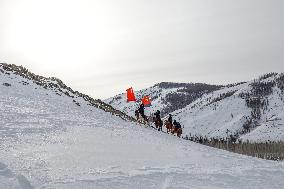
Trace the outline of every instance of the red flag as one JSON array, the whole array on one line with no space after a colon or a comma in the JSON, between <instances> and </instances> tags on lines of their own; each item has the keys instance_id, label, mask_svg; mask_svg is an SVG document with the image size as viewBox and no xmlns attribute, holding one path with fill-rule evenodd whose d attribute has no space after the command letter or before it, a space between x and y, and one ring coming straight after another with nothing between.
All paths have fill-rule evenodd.
<instances>
[{"instance_id":1,"label":"red flag","mask_svg":"<svg viewBox=\"0 0 284 189\"><path fill-rule=\"evenodd\" d=\"M142 103L146 106L150 106L151 105L151 101L149 96L144 96L142 100Z\"/></svg>"},{"instance_id":2,"label":"red flag","mask_svg":"<svg viewBox=\"0 0 284 189\"><path fill-rule=\"evenodd\" d=\"M134 101L136 101L135 95L132 87L126 90L127 92L127 102Z\"/></svg>"}]
</instances>

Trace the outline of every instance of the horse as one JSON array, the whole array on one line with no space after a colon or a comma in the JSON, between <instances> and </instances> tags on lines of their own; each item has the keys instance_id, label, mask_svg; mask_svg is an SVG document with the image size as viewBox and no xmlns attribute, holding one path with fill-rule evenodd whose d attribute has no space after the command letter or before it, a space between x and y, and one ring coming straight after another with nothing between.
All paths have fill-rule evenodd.
<instances>
[{"instance_id":1,"label":"horse","mask_svg":"<svg viewBox=\"0 0 284 189\"><path fill-rule=\"evenodd\" d=\"M148 117L145 115L143 116L139 113L137 117L137 119L138 117L137 122L145 125L145 127L148 127L149 121Z\"/></svg>"},{"instance_id":2,"label":"horse","mask_svg":"<svg viewBox=\"0 0 284 189\"><path fill-rule=\"evenodd\" d=\"M139 119L140 115L138 110L135 110L135 114L137 122Z\"/></svg>"},{"instance_id":3,"label":"horse","mask_svg":"<svg viewBox=\"0 0 284 189\"><path fill-rule=\"evenodd\" d=\"M173 125L172 134L176 134L175 133L178 135L176 136L180 138L182 133L182 128L178 128L174 126Z\"/></svg>"},{"instance_id":4,"label":"horse","mask_svg":"<svg viewBox=\"0 0 284 189\"><path fill-rule=\"evenodd\" d=\"M167 132L168 134L172 132L173 126L168 120L165 120L164 123L165 128L166 126Z\"/></svg>"},{"instance_id":5,"label":"horse","mask_svg":"<svg viewBox=\"0 0 284 189\"><path fill-rule=\"evenodd\" d=\"M156 118L153 118L154 123L156 127L157 130L158 128L158 131L162 131L162 127L163 125L162 121Z\"/></svg>"}]
</instances>

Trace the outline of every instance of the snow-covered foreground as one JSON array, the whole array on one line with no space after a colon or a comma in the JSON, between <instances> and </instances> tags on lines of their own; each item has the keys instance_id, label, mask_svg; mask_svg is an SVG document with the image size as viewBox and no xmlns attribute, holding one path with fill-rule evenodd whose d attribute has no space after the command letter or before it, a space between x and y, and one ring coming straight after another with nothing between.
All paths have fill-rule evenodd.
<instances>
[{"instance_id":1,"label":"snow-covered foreground","mask_svg":"<svg viewBox=\"0 0 284 189\"><path fill-rule=\"evenodd\" d=\"M82 106L76 106L70 97L57 95L52 91L40 87L30 82L27 86L20 83L24 79L19 76L8 76L0 74L0 181L0 189L19 188L27 189L34 188L119 188L128 189L139 188L143 189L186 188L280 188L284 186L284 163L263 160L239 155L203 146L155 131L149 128L125 121L101 110L89 106L82 100L76 99ZM12 86L5 86L1 83L8 83Z\"/></svg>"}]
</instances>

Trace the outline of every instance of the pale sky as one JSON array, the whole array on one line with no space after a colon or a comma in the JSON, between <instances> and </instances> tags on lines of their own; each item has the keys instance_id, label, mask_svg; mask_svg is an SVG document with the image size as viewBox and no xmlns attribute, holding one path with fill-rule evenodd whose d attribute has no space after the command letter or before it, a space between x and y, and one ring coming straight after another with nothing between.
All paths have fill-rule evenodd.
<instances>
[{"instance_id":1,"label":"pale sky","mask_svg":"<svg viewBox=\"0 0 284 189\"><path fill-rule=\"evenodd\" d=\"M271 72L284 72L284 0L278 0L118 0L0 0L0 62L26 66L32 72L45 76L54 76L59 78L74 89L96 98L106 98L125 91L130 86L137 90L148 87L156 83L164 81L181 82L201 82L219 84L224 84L253 79L264 73Z\"/></svg>"}]
</instances>

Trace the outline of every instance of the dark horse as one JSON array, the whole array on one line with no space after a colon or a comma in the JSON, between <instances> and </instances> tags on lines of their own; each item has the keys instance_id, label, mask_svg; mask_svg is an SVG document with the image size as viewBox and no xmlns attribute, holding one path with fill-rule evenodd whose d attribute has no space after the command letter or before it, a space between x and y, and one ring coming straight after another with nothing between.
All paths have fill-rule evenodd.
<instances>
[{"instance_id":1,"label":"dark horse","mask_svg":"<svg viewBox=\"0 0 284 189\"><path fill-rule=\"evenodd\" d=\"M156 118L153 118L155 126L157 127L155 128L159 130L157 131L162 131L162 126L163 124L161 120Z\"/></svg>"},{"instance_id":2,"label":"dark horse","mask_svg":"<svg viewBox=\"0 0 284 189\"><path fill-rule=\"evenodd\" d=\"M167 120L164 121L164 126L166 127L167 131L168 134L172 132L173 126L173 124L172 124Z\"/></svg>"},{"instance_id":3,"label":"dark horse","mask_svg":"<svg viewBox=\"0 0 284 189\"><path fill-rule=\"evenodd\" d=\"M172 134L176 134L175 133L178 135L176 136L180 138L182 133L182 128L178 128L174 126L173 125Z\"/></svg>"}]
</instances>

